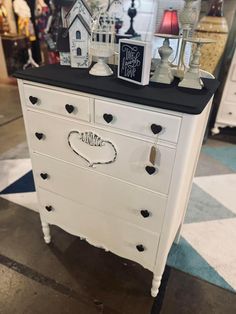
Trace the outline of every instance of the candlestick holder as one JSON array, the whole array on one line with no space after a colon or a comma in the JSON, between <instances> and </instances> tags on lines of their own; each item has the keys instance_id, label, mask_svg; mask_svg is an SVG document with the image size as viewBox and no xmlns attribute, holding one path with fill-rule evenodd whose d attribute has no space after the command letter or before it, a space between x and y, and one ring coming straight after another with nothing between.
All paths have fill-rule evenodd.
<instances>
[{"instance_id":1,"label":"candlestick holder","mask_svg":"<svg viewBox=\"0 0 236 314\"><path fill-rule=\"evenodd\" d=\"M131 5L129 9L128 10L128 15L130 18L130 26L128 30L127 30L125 34L130 35L132 35L132 37L137 37L141 35L137 34L135 30L134 29L133 25L134 19L137 14L137 9L135 7L135 0L131 0Z\"/></svg>"},{"instance_id":2,"label":"candlestick holder","mask_svg":"<svg viewBox=\"0 0 236 314\"><path fill-rule=\"evenodd\" d=\"M169 61L169 57L170 57L173 51L173 50L170 46L170 39L179 39L179 36L168 34L154 34L154 36L162 38L164 38L163 44L158 50L161 59L160 63L158 63L154 72L150 80L150 81L155 82L167 84L171 84L174 78Z\"/></svg>"},{"instance_id":3,"label":"candlestick holder","mask_svg":"<svg viewBox=\"0 0 236 314\"><path fill-rule=\"evenodd\" d=\"M190 34L193 28L197 21L198 16L198 12L196 8L194 6L194 2L198 1L196 0L184 0L185 2L183 9L180 13L179 15L179 19L181 28L182 35L182 39L178 39L181 41L180 48L179 58L177 68L174 75L179 78L183 78L186 68L184 61L185 50L186 48L186 43L185 39L190 37Z\"/></svg>"},{"instance_id":4,"label":"candlestick holder","mask_svg":"<svg viewBox=\"0 0 236 314\"><path fill-rule=\"evenodd\" d=\"M213 40L204 38L188 38L184 40L191 43L196 44L196 47L193 53L193 54L192 58L190 62L188 71L184 74L184 77L178 86L188 88L197 89L201 90L202 89L204 85L201 79L200 74L200 67L201 47L205 44L209 44L214 42Z\"/></svg>"}]
</instances>

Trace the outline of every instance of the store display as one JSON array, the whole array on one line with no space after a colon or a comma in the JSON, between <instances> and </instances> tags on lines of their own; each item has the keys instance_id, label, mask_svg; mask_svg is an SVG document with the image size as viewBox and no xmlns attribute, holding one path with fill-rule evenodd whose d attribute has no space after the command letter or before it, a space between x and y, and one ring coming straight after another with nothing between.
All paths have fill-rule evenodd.
<instances>
[{"instance_id":1,"label":"store display","mask_svg":"<svg viewBox=\"0 0 236 314\"><path fill-rule=\"evenodd\" d=\"M13 4L14 10L18 17L18 33L21 35L26 36L29 40L30 41L35 41L36 39L34 30L33 25L31 19L31 14L30 9L26 1L24 0L14 0Z\"/></svg>"},{"instance_id":2,"label":"store display","mask_svg":"<svg viewBox=\"0 0 236 314\"><path fill-rule=\"evenodd\" d=\"M34 67L38 67L39 66L35 61L32 56L31 44L29 43L36 40L36 38L33 26L31 19L31 14L30 9L26 1L24 0L14 0L13 4L14 10L15 12L18 17L18 33L21 35L25 36L28 40L28 59L26 63L23 68L26 68L30 66Z\"/></svg>"},{"instance_id":3,"label":"store display","mask_svg":"<svg viewBox=\"0 0 236 314\"><path fill-rule=\"evenodd\" d=\"M196 22L199 13L194 5L195 0L186 0L182 10L179 14L180 24L180 29L179 36L167 35L177 31L178 22L177 24L177 14L173 14L173 10L165 10L160 28L161 32L165 32L168 34L153 34L155 36L164 38L163 46L158 49L161 58L160 62L153 62L153 66L154 72L150 80L154 82L169 84L173 83L174 76L180 79L179 87L182 87L196 89L202 89L204 85L200 77L200 59L202 46L207 44L209 45L213 43L212 39L206 38L193 38L190 35ZM185 56L186 44L187 42L191 44L195 44L196 49L192 49L192 57L190 58L189 67L185 64ZM172 54L173 50L170 46L170 39L178 39L178 42L176 52L174 59L171 63L169 59ZM173 27L173 21L175 21L175 30ZM173 63L177 61L177 66Z\"/></svg>"},{"instance_id":4,"label":"store display","mask_svg":"<svg viewBox=\"0 0 236 314\"><path fill-rule=\"evenodd\" d=\"M3 0L0 0L0 35L3 34L8 34L10 32L10 28L8 20L8 15L5 5L4 7L4 3Z\"/></svg>"},{"instance_id":5,"label":"store display","mask_svg":"<svg viewBox=\"0 0 236 314\"><path fill-rule=\"evenodd\" d=\"M151 47L150 43L131 39L121 39L119 42L119 51L118 74L118 78L137 84L142 85L149 85L149 80L151 64Z\"/></svg>"},{"instance_id":6,"label":"store display","mask_svg":"<svg viewBox=\"0 0 236 314\"><path fill-rule=\"evenodd\" d=\"M115 21L115 26L116 34L118 35L121 28L122 28L123 24L124 16L122 4L123 1L121 0L109 0L107 11L108 12L114 17Z\"/></svg>"},{"instance_id":7,"label":"store display","mask_svg":"<svg viewBox=\"0 0 236 314\"><path fill-rule=\"evenodd\" d=\"M224 0L214 0L211 5L211 7L207 15L202 18L198 24L195 33L195 37L207 38L211 38L214 42L202 48L202 53L200 61L201 65L201 68L211 73L214 73L221 58L223 54L227 40L228 36L228 26L227 21L223 14L223 8Z\"/></svg>"},{"instance_id":8,"label":"store display","mask_svg":"<svg viewBox=\"0 0 236 314\"><path fill-rule=\"evenodd\" d=\"M27 39L25 36L14 34L9 34L7 35L2 35L1 38L3 50L3 53L6 65L7 75L10 76L16 71L23 68L24 64L27 62L28 58L28 44ZM2 68L1 70L1 75L2 73Z\"/></svg>"},{"instance_id":9,"label":"store display","mask_svg":"<svg viewBox=\"0 0 236 314\"><path fill-rule=\"evenodd\" d=\"M57 47L58 41L58 37L60 30L64 26L62 25L61 12L61 6L60 1L51 1L49 2L50 6L50 9L52 13L51 17L49 18L48 25L48 29L45 34L44 36L45 42L47 46L48 63L52 64L60 62L60 58L59 53Z\"/></svg>"},{"instance_id":10,"label":"store display","mask_svg":"<svg viewBox=\"0 0 236 314\"><path fill-rule=\"evenodd\" d=\"M36 26L39 38L42 41L44 41L44 37L45 33L47 33L50 26L51 25L47 25L50 23L50 19L49 19L51 15L50 9L46 3L45 4L44 0L36 0L35 11L35 18Z\"/></svg>"},{"instance_id":11,"label":"store display","mask_svg":"<svg viewBox=\"0 0 236 314\"><path fill-rule=\"evenodd\" d=\"M35 24L40 46L42 63L47 63L49 62L48 49L47 43L45 39L45 35L48 33L52 19L50 7L43 1L45 0L36 0L35 7Z\"/></svg>"}]
</instances>

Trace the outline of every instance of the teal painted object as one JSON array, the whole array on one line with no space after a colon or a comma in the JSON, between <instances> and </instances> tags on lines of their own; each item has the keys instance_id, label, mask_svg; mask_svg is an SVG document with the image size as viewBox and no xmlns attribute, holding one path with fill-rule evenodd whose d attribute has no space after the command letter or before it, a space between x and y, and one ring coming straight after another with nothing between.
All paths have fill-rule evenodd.
<instances>
[{"instance_id":1,"label":"teal painted object","mask_svg":"<svg viewBox=\"0 0 236 314\"><path fill-rule=\"evenodd\" d=\"M235 146L219 147L212 147L206 146L202 148L202 151L207 154L209 155L229 168L233 171L236 172L236 144Z\"/></svg>"},{"instance_id":2,"label":"teal painted object","mask_svg":"<svg viewBox=\"0 0 236 314\"><path fill-rule=\"evenodd\" d=\"M236 292L217 272L213 267L209 265L205 259L204 259L182 236L178 245L174 244L173 245L170 252L168 256L167 264L170 266L192 275L204 280L221 287L231 291Z\"/></svg>"}]
</instances>

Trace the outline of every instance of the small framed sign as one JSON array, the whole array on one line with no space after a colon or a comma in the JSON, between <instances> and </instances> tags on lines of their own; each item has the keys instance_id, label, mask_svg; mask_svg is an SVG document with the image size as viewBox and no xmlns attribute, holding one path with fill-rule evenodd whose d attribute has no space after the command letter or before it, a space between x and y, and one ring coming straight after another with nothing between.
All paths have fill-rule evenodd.
<instances>
[{"instance_id":1,"label":"small framed sign","mask_svg":"<svg viewBox=\"0 0 236 314\"><path fill-rule=\"evenodd\" d=\"M118 78L132 82L136 84L143 85L148 85L149 83L151 62L151 43L147 42L143 42L138 40L126 39L121 39L119 42L119 50L118 73Z\"/></svg>"}]
</instances>

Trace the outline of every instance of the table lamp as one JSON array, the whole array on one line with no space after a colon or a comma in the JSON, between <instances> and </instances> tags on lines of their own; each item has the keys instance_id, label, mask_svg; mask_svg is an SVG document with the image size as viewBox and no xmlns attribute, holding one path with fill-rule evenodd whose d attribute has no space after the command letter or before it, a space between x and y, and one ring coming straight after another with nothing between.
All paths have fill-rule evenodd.
<instances>
[{"instance_id":1,"label":"table lamp","mask_svg":"<svg viewBox=\"0 0 236 314\"><path fill-rule=\"evenodd\" d=\"M177 11L171 8L169 9L164 11L163 17L160 25L159 30L156 31L156 33L163 34L167 34L178 35L179 33L179 27Z\"/></svg>"}]
</instances>

